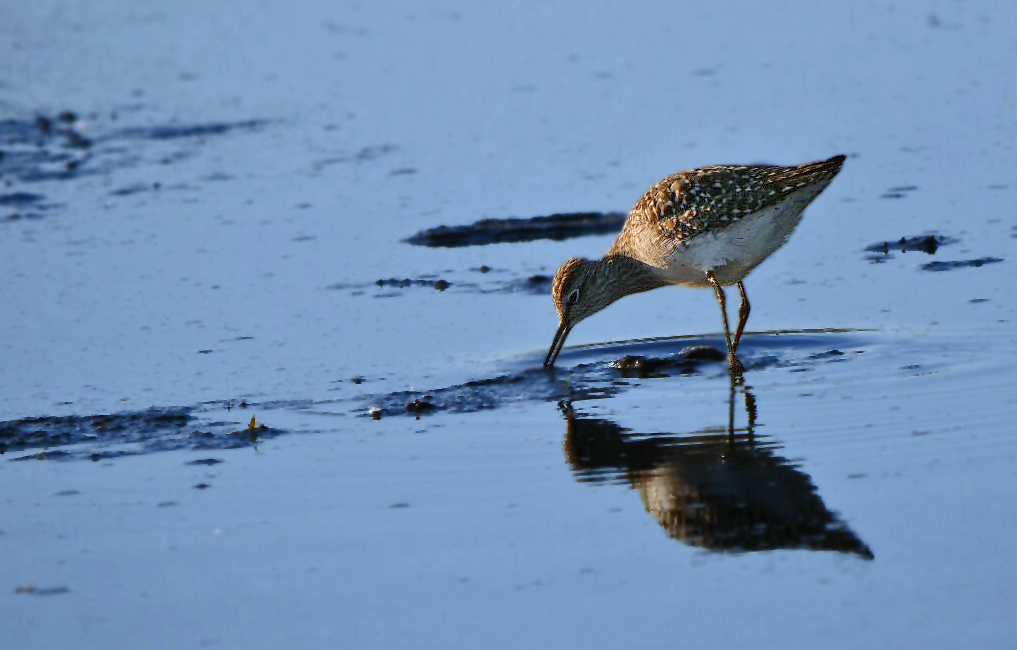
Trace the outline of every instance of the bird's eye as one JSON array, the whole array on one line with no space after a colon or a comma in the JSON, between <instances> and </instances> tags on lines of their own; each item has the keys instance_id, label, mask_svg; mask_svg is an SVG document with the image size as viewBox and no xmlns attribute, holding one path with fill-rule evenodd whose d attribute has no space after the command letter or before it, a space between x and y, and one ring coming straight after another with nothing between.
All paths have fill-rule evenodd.
<instances>
[{"instance_id":1,"label":"bird's eye","mask_svg":"<svg viewBox=\"0 0 1017 650\"><path fill-rule=\"evenodd\" d=\"M567 304L576 304L579 300L580 293L578 289L574 289L567 295Z\"/></svg>"}]
</instances>

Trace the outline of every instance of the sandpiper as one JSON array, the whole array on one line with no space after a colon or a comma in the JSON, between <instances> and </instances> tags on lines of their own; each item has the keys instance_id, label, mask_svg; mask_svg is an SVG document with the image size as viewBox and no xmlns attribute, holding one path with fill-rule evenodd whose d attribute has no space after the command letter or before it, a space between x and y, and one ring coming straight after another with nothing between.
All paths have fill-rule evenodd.
<instances>
[{"instance_id":1,"label":"sandpiper","mask_svg":"<svg viewBox=\"0 0 1017 650\"><path fill-rule=\"evenodd\" d=\"M765 165L735 166L726 165L705 167L673 174L659 181L638 200L630 212L619 235L605 257L599 260L569 259L560 268L553 279L552 294L560 324L543 366L552 367L571 329L582 320L627 295L668 285L713 288L721 309L731 374L741 375L742 367L735 353L751 309L742 280L754 268L785 243L801 219L803 209L832 181L846 158L840 154L827 160L788 167ZM737 284L741 298L738 325L733 340L730 334L723 286Z\"/></svg>"}]
</instances>

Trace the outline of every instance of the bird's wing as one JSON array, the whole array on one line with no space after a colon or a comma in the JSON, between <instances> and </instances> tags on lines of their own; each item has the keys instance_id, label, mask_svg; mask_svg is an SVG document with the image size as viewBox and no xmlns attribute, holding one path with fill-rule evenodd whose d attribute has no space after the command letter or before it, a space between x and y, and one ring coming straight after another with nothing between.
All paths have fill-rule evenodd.
<instances>
[{"instance_id":1,"label":"bird's wing","mask_svg":"<svg viewBox=\"0 0 1017 650\"><path fill-rule=\"evenodd\" d=\"M632 209L630 220L635 216L636 225L655 231L677 243L706 231L724 228L751 214L780 203L791 193L818 184L826 185L840 169L844 156L838 156L825 161L789 167L763 165L745 166L716 166L697 169L668 176L649 189Z\"/></svg>"}]
</instances>

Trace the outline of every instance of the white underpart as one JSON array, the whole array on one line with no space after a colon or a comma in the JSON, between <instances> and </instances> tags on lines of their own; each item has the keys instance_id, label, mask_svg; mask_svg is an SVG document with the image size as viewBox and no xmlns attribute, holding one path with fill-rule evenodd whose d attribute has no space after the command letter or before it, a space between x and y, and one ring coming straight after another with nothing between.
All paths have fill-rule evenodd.
<instances>
[{"instance_id":1,"label":"white underpart","mask_svg":"<svg viewBox=\"0 0 1017 650\"><path fill-rule=\"evenodd\" d=\"M741 281L745 275L786 242L802 217L802 211L818 192L812 188L795 192L780 204L749 214L730 226L712 231L702 233L678 245L668 257L668 268L659 269L663 279L672 284L701 287L710 286L705 277L705 270L713 270L721 284L728 285Z\"/></svg>"}]
</instances>

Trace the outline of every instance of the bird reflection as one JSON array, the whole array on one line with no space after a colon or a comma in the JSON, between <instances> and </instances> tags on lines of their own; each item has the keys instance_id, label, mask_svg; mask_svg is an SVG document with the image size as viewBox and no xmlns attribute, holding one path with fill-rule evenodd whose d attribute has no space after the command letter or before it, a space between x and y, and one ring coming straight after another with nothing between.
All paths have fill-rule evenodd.
<instances>
[{"instance_id":1,"label":"bird reflection","mask_svg":"<svg viewBox=\"0 0 1017 650\"><path fill-rule=\"evenodd\" d=\"M638 490L644 507L674 540L716 552L745 552L791 549L852 553L869 560L874 557L867 545L824 504L809 476L777 453L781 445L767 437L755 435L756 403L747 386L742 390L748 421L746 428L734 428L736 387L732 384L728 403L728 427L709 428L687 434L636 434L609 420L583 416L566 403L560 405L567 422L563 448L568 462L580 482L620 481L629 483Z\"/></svg>"}]
</instances>

